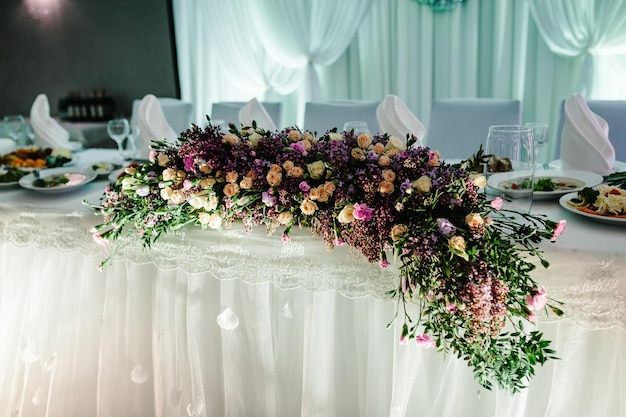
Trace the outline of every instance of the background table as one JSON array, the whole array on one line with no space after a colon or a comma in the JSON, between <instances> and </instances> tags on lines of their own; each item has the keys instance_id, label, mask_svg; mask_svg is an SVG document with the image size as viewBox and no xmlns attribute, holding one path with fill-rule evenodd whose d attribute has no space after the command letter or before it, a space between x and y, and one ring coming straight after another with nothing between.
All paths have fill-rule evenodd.
<instances>
[{"instance_id":1,"label":"background table","mask_svg":"<svg viewBox=\"0 0 626 417\"><path fill-rule=\"evenodd\" d=\"M239 227L219 232L185 229L162 238L149 252L131 240L116 254L110 267L99 273L97 266L105 258L102 249L91 238L90 228L102 220L79 202L84 198L96 203L107 180L98 180L72 193L50 196L20 189L0 190L0 415L57 416L113 415L200 416L389 416L626 416L626 254L626 228L595 223L561 209L555 201L535 204L535 210L570 223L558 242L543 245L552 268L536 270L535 278L548 288L549 295L565 302L566 319L542 315L538 328L544 331L561 359L539 368L528 389L514 396L504 392L480 390L464 362L418 346L398 344L400 321L387 328L396 308L383 294L397 285L397 265L382 270L345 246L328 253L321 241L299 230L288 244L258 228L248 235ZM79 153L78 164L109 158L112 153L90 150Z\"/></svg>"}]
</instances>

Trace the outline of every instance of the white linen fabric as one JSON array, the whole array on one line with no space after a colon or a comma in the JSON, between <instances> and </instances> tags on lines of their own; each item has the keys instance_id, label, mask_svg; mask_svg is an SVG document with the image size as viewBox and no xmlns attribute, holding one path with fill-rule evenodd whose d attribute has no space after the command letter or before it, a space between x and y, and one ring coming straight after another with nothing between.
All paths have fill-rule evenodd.
<instances>
[{"instance_id":1,"label":"white linen fabric","mask_svg":"<svg viewBox=\"0 0 626 417\"><path fill-rule=\"evenodd\" d=\"M18 209L0 202L0 320L0 415L45 415L49 417L82 417L87 415L215 416L413 416L523 417L579 415L601 417L626 415L622 393L626 375L626 264L623 245L614 244L624 238L622 231L566 214L569 225L561 239L546 247L551 270L538 269L537 282L547 286L550 296L565 302L566 319L551 318L537 325L561 358L538 368L529 388L514 396L504 392L479 390L469 368L452 354L445 358L433 349L425 350L413 343L400 345L401 320L386 328L396 308L383 294L398 283L396 267L381 269L341 246L329 254L320 240L295 229L292 241L284 244L278 236L268 237L262 227L248 234L238 227L228 231L188 230L163 237L151 252L143 250L139 241L128 245L102 273L96 269L104 254L88 231L98 220L87 209L61 213L36 207ZM551 216L563 214L551 203L537 204ZM369 281L382 283L378 289L370 286Z\"/></svg>"},{"instance_id":2,"label":"white linen fabric","mask_svg":"<svg viewBox=\"0 0 626 417\"><path fill-rule=\"evenodd\" d=\"M561 135L561 148L560 152L563 169L575 169L593 172L603 175L607 175L613 172L613 167L615 160L615 150L609 139L609 126L604 119L591 111L584 98L578 94L572 94L564 103L564 114L565 118Z\"/></svg>"},{"instance_id":3,"label":"white linen fabric","mask_svg":"<svg viewBox=\"0 0 626 417\"><path fill-rule=\"evenodd\" d=\"M161 141L165 139L174 142L178 137L177 133L172 128L165 117L163 110L156 96L152 94L147 94L141 101L137 110L137 122L139 129L141 141L138 147L140 151L140 158L148 158L150 151L150 142L155 141Z\"/></svg>"},{"instance_id":4,"label":"white linen fabric","mask_svg":"<svg viewBox=\"0 0 626 417\"><path fill-rule=\"evenodd\" d=\"M378 106L376 113L379 126L381 131L405 140L406 142L407 134L411 134L417 138L416 146L422 146L421 140L424 136L425 130L424 126L400 98L394 95L387 95Z\"/></svg>"},{"instance_id":5,"label":"white linen fabric","mask_svg":"<svg viewBox=\"0 0 626 417\"><path fill-rule=\"evenodd\" d=\"M17 147L17 145L15 141L11 138L0 138L0 155L4 155L8 153L13 152Z\"/></svg>"},{"instance_id":6,"label":"white linen fabric","mask_svg":"<svg viewBox=\"0 0 626 417\"><path fill-rule=\"evenodd\" d=\"M51 117L48 98L46 94L39 94L34 101L31 107L30 116L30 122L35 135L35 144L45 147L73 149L79 147L77 143L69 140L70 136L69 132L60 125L55 119Z\"/></svg>"},{"instance_id":7,"label":"white linen fabric","mask_svg":"<svg viewBox=\"0 0 626 417\"><path fill-rule=\"evenodd\" d=\"M252 122L255 120L257 127L274 132L277 129L275 123L263 105L255 98L253 98L240 109L238 115L239 122L244 126L252 126Z\"/></svg>"},{"instance_id":8,"label":"white linen fabric","mask_svg":"<svg viewBox=\"0 0 626 417\"><path fill-rule=\"evenodd\" d=\"M190 128L191 124L194 120L193 104L176 98L168 97L157 97L165 118L174 132L180 133ZM131 117L129 121L132 130L133 127L138 125L138 110L141 103L142 99L135 99L132 106Z\"/></svg>"}]
</instances>

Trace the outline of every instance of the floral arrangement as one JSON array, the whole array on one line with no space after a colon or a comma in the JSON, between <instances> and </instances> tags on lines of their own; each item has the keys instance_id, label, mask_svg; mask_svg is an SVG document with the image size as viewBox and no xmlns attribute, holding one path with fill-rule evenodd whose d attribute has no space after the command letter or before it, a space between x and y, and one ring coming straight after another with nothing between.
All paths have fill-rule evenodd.
<instances>
[{"instance_id":1,"label":"floral arrangement","mask_svg":"<svg viewBox=\"0 0 626 417\"><path fill-rule=\"evenodd\" d=\"M237 220L247 229L264 225L270 234L281 228L283 241L288 241L292 227L307 228L331 249L338 245L352 245L370 261L387 267L392 255L401 266L396 289L387 294L398 301L397 315L404 316L400 344L414 339L419 345L449 352L468 362L480 384L490 390L495 384L514 393L525 387L536 366L555 356L540 331L524 331L524 323L537 321L536 311L549 308L561 314L531 276L537 258L544 267L548 265L537 245L543 240L554 240L564 229L565 221L555 222L539 216L509 212L503 208L501 197L489 202L484 192L485 178L473 170L483 161L482 150L470 160L454 165L440 162L438 152L415 145L415 138L400 139L392 136L330 131L317 139L314 134L294 127L272 132L250 127L238 128L231 124L228 133L210 124L205 129L195 126L180 135L179 143L154 142L148 163L129 165L114 184L108 186L97 209L105 218L94 230L94 239L106 244L133 234L148 247L162 234L189 225L212 229L228 228ZM416 318L407 313L409 302L420 308Z\"/></svg>"}]
</instances>

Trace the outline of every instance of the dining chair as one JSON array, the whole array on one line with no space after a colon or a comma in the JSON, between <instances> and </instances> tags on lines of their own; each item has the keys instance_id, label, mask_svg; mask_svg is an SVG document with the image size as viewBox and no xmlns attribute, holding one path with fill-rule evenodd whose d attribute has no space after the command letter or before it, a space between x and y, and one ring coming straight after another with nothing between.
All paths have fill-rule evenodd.
<instances>
[{"instance_id":1,"label":"dining chair","mask_svg":"<svg viewBox=\"0 0 626 417\"><path fill-rule=\"evenodd\" d=\"M490 126L495 125L520 125L522 118L522 104L520 100L487 98L467 98L463 99L434 99L431 104L430 117L424 141L425 145L439 152L444 159L465 159L470 157L478 151L480 144L484 147Z\"/></svg>"},{"instance_id":2,"label":"dining chair","mask_svg":"<svg viewBox=\"0 0 626 417\"><path fill-rule=\"evenodd\" d=\"M615 150L615 159L618 161L626 161L626 100L586 100L590 110L605 120L609 127L609 139ZM564 109L565 99L560 102L560 115L555 139L556 143L555 153L557 160L560 156L561 138L565 117Z\"/></svg>"},{"instance_id":3,"label":"dining chair","mask_svg":"<svg viewBox=\"0 0 626 417\"><path fill-rule=\"evenodd\" d=\"M363 121L367 123L368 129L371 134L375 134L381 131L377 119L376 111L379 104L379 101L347 100L339 100L337 101L307 102L305 107L304 122L304 129L316 132L318 136L335 127L341 132L345 123L349 121Z\"/></svg>"},{"instance_id":4,"label":"dining chair","mask_svg":"<svg viewBox=\"0 0 626 417\"><path fill-rule=\"evenodd\" d=\"M158 102L168 123L177 134L189 129L193 120L193 113L194 111L193 104L177 98L165 97L157 97ZM134 99L133 104L130 122L131 127L138 125L138 118L137 120L138 110L142 99Z\"/></svg>"},{"instance_id":5,"label":"dining chair","mask_svg":"<svg viewBox=\"0 0 626 417\"><path fill-rule=\"evenodd\" d=\"M248 101L230 101L226 102L216 102L212 104L211 116L211 120L224 120L227 124L231 122L238 126L239 126L239 112L245 105L249 103ZM278 102L260 102L276 125L278 129L282 129L282 103Z\"/></svg>"}]
</instances>

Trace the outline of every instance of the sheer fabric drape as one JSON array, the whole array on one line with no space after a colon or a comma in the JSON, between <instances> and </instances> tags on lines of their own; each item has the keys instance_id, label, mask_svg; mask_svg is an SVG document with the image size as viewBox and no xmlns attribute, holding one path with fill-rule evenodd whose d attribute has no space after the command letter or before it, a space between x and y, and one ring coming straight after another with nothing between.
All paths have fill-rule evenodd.
<instances>
[{"instance_id":1,"label":"sheer fabric drape","mask_svg":"<svg viewBox=\"0 0 626 417\"><path fill-rule=\"evenodd\" d=\"M543 37L551 51L560 56L573 57L582 56L585 62L576 91L590 98L620 98L626 89L620 87L626 61L626 1L618 0L609 2L598 0L562 0L552 1L528 0L532 14Z\"/></svg>"}]
</instances>

